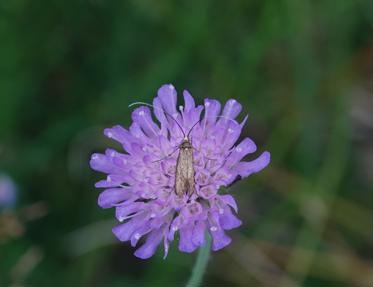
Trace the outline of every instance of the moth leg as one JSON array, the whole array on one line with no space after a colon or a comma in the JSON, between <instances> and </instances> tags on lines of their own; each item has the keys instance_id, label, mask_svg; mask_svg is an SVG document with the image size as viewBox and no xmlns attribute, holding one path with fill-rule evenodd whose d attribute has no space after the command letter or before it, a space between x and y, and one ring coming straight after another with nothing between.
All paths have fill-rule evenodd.
<instances>
[{"instance_id":1,"label":"moth leg","mask_svg":"<svg viewBox=\"0 0 373 287\"><path fill-rule=\"evenodd\" d=\"M227 154L229 155L225 156L222 166L221 164L216 170L211 173L213 175L215 175L217 171L218 171L224 166L225 162L230 155L232 154L233 150L232 150Z\"/></svg>"},{"instance_id":2,"label":"moth leg","mask_svg":"<svg viewBox=\"0 0 373 287\"><path fill-rule=\"evenodd\" d=\"M201 150L198 149L192 146L192 150L193 149L199 152L200 153L202 153ZM217 160L215 159L204 156L204 158L208 158L207 159L212 161L213 160Z\"/></svg>"},{"instance_id":3,"label":"moth leg","mask_svg":"<svg viewBox=\"0 0 373 287\"><path fill-rule=\"evenodd\" d=\"M158 162L163 160L169 157L177 151L180 147L178 145L171 153L162 158L158 160L152 161L152 163Z\"/></svg>"}]
</instances>

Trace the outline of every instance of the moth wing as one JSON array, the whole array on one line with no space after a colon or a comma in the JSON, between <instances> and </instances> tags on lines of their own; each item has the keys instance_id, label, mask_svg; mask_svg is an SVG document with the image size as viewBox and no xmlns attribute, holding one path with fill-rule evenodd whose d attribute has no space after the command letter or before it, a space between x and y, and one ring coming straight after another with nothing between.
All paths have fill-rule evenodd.
<instances>
[{"instance_id":1,"label":"moth wing","mask_svg":"<svg viewBox=\"0 0 373 287\"><path fill-rule=\"evenodd\" d=\"M193 151L190 147L187 152L188 153L187 158L188 156L187 171L188 175L187 180L187 193L189 196L193 194L195 189L195 187L194 174L195 174L193 161Z\"/></svg>"},{"instance_id":2,"label":"moth wing","mask_svg":"<svg viewBox=\"0 0 373 287\"><path fill-rule=\"evenodd\" d=\"M194 177L193 158L192 149L180 149L176 167L175 190L176 194L180 196L184 194L191 195L194 191Z\"/></svg>"}]
</instances>

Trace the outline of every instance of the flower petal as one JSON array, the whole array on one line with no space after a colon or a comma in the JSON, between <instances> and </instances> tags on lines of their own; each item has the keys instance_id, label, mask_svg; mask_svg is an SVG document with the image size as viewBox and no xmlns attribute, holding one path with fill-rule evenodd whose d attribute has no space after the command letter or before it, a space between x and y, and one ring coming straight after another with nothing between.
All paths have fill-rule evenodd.
<instances>
[{"instance_id":1,"label":"flower petal","mask_svg":"<svg viewBox=\"0 0 373 287\"><path fill-rule=\"evenodd\" d=\"M241 162L237 164L236 169L240 176L245 177L258 172L265 168L269 163L270 161L270 153L266 151L261 154L258 158L252 161L248 162Z\"/></svg>"},{"instance_id":2,"label":"flower petal","mask_svg":"<svg viewBox=\"0 0 373 287\"><path fill-rule=\"evenodd\" d=\"M162 239L163 235L161 230L158 230L151 232L148 236L145 243L138 249L135 251L134 255L139 258L143 259L147 259L154 255L158 246L160 243Z\"/></svg>"},{"instance_id":3,"label":"flower petal","mask_svg":"<svg viewBox=\"0 0 373 287\"><path fill-rule=\"evenodd\" d=\"M231 99L229 100L228 100L224 108L223 113L223 117L231 119L235 119L240 112L241 112L242 108L241 104L236 101L237 100ZM228 121L228 120L223 118L222 121Z\"/></svg>"},{"instance_id":4,"label":"flower petal","mask_svg":"<svg viewBox=\"0 0 373 287\"><path fill-rule=\"evenodd\" d=\"M205 99L204 104L205 110L205 114L204 118L206 123L215 123L216 121L216 119L220 112L221 106L219 101L210 99Z\"/></svg>"},{"instance_id":5,"label":"flower petal","mask_svg":"<svg viewBox=\"0 0 373 287\"><path fill-rule=\"evenodd\" d=\"M99 197L98 198L98 205L102 208L108 208L113 207L123 201L128 199L133 196L132 192L130 192L128 188L110 188L112 189L107 189L100 193Z\"/></svg>"},{"instance_id":6,"label":"flower petal","mask_svg":"<svg viewBox=\"0 0 373 287\"><path fill-rule=\"evenodd\" d=\"M130 239L132 248L133 247L135 247L140 239L142 237L148 233L152 231L152 228L148 225L147 224L142 226L133 233Z\"/></svg>"},{"instance_id":7,"label":"flower petal","mask_svg":"<svg viewBox=\"0 0 373 287\"><path fill-rule=\"evenodd\" d=\"M122 174L121 175L117 174L110 174L112 175L108 175L106 180L102 180L96 183L95 186L96 188L100 188L117 187L123 184L124 183L128 183L130 186L133 182L133 178L132 180L128 175Z\"/></svg>"},{"instance_id":8,"label":"flower petal","mask_svg":"<svg viewBox=\"0 0 373 287\"><path fill-rule=\"evenodd\" d=\"M209 232L212 237L212 250L215 251L219 250L225 247L231 243L231 238L227 236L223 230L223 229L220 228L216 230L210 230Z\"/></svg>"},{"instance_id":9,"label":"flower petal","mask_svg":"<svg viewBox=\"0 0 373 287\"><path fill-rule=\"evenodd\" d=\"M188 113L193 109L195 108L195 103L193 98L187 90L184 90L183 93L184 101L185 105L184 112Z\"/></svg>"},{"instance_id":10,"label":"flower petal","mask_svg":"<svg viewBox=\"0 0 373 287\"><path fill-rule=\"evenodd\" d=\"M106 155L96 153L91 155L90 165L93 170L99 171L104 173L115 174L120 174L124 172L125 157L117 156L110 156L109 154L114 151L112 150L108 150L110 151L107 151Z\"/></svg>"},{"instance_id":11,"label":"flower petal","mask_svg":"<svg viewBox=\"0 0 373 287\"><path fill-rule=\"evenodd\" d=\"M203 246L205 242L205 235L206 225L205 221L199 220L201 221L197 221L194 227L192 236L192 240L193 244L199 247L199 246Z\"/></svg>"},{"instance_id":12,"label":"flower petal","mask_svg":"<svg viewBox=\"0 0 373 287\"><path fill-rule=\"evenodd\" d=\"M220 225L219 220L219 214L216 212L214 212L210 214L209 219L209 232L212 237L212 250L216 251L223 248L229 244L230 244L231 240L231 238L226 235Z\"/></svg>"},{"instance_id":13,"label":"flower petal","mask_svg":"<svg viewBox=\"0 0 373 287\"><path fill-rule=\"evenodd\" d=\"M241 220L240 220L235 216L233 214L228 206L227 205L224 209L223 215L222 213L219 218L219 222L221 227L226 230L230 230L238 227L242 224Z\"/></svg>"},{"instance_id":14,"label":"flower petal","mask_svg":"<svg viewBox=\"0 0 373 287\"><path fill-rule=\"evenodd\" d=\"M180 235L179 246L178 246L180 251L190 253L197 249L198 247L193 242L193 230L194 226L192 225L193 226L189 226L181 228L179 232Z\"/></svg>"},{"instance_id":15,"label":"flower petal","mask_svg":"<svg viewBox=\"0 0 373 287\"><path fill-rule=\"evenodd\" d=\"M158 91L158 97L161 101L162 105L166 112L173 116L176 116L177 112L176 108L177 100L177 94L176 90L172 84L166 84L161 87Z\"/></svg>"},{"instance_id":16,"label":"flower petal","mask_svg":"<svg viewBox=\"0 0 373 287\"><path fill-rule=\"evenodd\" d=\"M116 125L111 128L107 128L104 130L104 134L109 138L111 138L121 143L123 147L127 152L131 152L131 145L132 143L137 141L130 133L129 131L118 125Z\"/></svg>"},{"instance_id":17,"label":"flower petal","mask_svg":"<svg viewBox=\"0 0 373 287\"><path fill-rule=\"evenodd\" d=\"M167 136L168 121L167 122L166 116L162 107L162 106L161 102L159 98L154 98L153 103L154 108L153 111L156 117L161 124L161 134L165 136Z\"/></svg>"},{"instance_id":18,"label":"flower petal","mask_svg":"<svg viewBox=\"0 0 373 287\"><path fill-rule=\"evenodd\" d=\"M225 130L225 135L223 140L222 142L225 150L229 150L235 143L238 139L241 133L241 127L238 123L231 121L228 123L228 127L226 131Z\"/></svg>"},{"instance_id":19,"label":"flower petal","mask_svg":"<svg viewBox=\"0 0 373 287\"><path fill-rule=\"evenodd\" d=\"M112 230L112 231L117 238L121 241L126 241L130 240L131 235L135 232L134 231L143 225L147 219L147 217L142 214L135 217L126 222L126 223L115 226Z\"/></svg>"},{"instance_id":20,"label":"flower petal","mask_svg":"<svg viewBox=\"0 0 373 287\"><path fill-rule=\"evenodd\" d=\"M234 209L237 214L238 210L237 204L234 198L232 198L234 197L228 194L224 194L226 195L221 195L220 198L223 202L230 206Z\"/></svg>"},{"instance_id":21,"label":"flower petal","mask_svg":"<svg viewBox=\"0 0 373 287\"><path fill-rule=\"evenodd\" d=\"M92 154L91 158L90 163L91 168L97 171L103 172L106 173L111 173L113 169L113 165L111 161L106 155L95 153L96 154Z\"/></svg>"},{"instance_id":22,"label":"flower petal","mask_svg":"<svg viewBox=\"0 0 373 287\"><path fill-rule=\"evenodd\" d=\"M145 203L141 202L132 202L132 204L119 206L116 209L116 218L121 222L126 219L126 217L134 213L136 213L143 210L146 205Z\"/></svg>"},{"instance_id":23,"label":"flower petal","mask_svg":"<svg viewBox=\"0 0 373 287\"><path fill-rule=\"evenodd\" d=\"M153 138L153 137L157 137L159 133L159 128L153 121L151 115L151 113L148 107L139 107L132 112L132 117L133 121L137 123L148 137Z\"/></svg>"},{"instance_id":24,"label":"flower petal","mask_svg":"<svg viewBox=\"0 0 373 287\"><path fill-rule=\"evenodd\" d=\"M254 142L249 138L245 138L243 141L234 148L231 154L227 159L226 162L226 166L231 166L236 163L238 162L248 154L253 153L255 152L257 148Z\"/></svg>"}]
</instances>

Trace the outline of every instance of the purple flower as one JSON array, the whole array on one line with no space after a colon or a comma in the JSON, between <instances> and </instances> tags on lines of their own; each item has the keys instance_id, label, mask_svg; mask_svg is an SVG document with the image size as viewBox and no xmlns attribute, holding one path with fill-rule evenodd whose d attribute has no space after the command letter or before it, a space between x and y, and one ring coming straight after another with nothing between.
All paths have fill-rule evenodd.
<instances>
[{"instance_id":1,"label":"purple flower","mask_svg":"<svg viewBox=\"0 0 373 287\"><path fill-rule=\"evenodd\" d=\"M240 124L235 120L242 108L238 102L232 99L228 100L220 114L221 106L217 100L205 99L204 105L195 106L194 100L187 90L183 92L185 105L177 108L177 96L175 88L171 85L164 85L158 91L158 95L153 102L153 111L159 124L154 122L149 108L145 105L135 109L132 114L133 122L128 131L119 125L104 130L106 136L119 142L126 153L121 153L109 148L104 154L93 154L90 163L94 170L108 174L107 178L96 183L96 188L105 188L98 198L98 204L103 208L116 207L116 218L122 223L113 228L113 232L120 241L130 241L134 248L144 236L143 244L135 251L135 256L145 259L151 257L155 252L159 244L163 243L166 258L170 243L178 235L179 239L178 243L179 251L192 252L204 244L206 231L212 238L212 250L218 250L228 245L231 240L224 231L241 226L241 221L236 217L237 205L233 197L228 194L218 194L219 187L228 186L237 179L246 177L263 169L270 163L270 152L264 152L254 161L241 161L245 156L256 151L256 145L248 137L236 145L246 118ZM175 191L175 176L178 156L180 152L180 145L190 131L189 140L193 147L194 190L192 194L187 193L177 195ZM202 110L204 114L201 120Z\"/></svg>"},{"instance_id":2,"label":"purple flower","mask_svg":"<svg viewBox=\"0 0 373 287\"><path fill-rule=\"evenodd\" d=\"M4 174L0 174L0 209L7 209L12 208L16 204L17 198L17 189L16 185L12 179L8 176Z\"/></svg>"}]
</instances>

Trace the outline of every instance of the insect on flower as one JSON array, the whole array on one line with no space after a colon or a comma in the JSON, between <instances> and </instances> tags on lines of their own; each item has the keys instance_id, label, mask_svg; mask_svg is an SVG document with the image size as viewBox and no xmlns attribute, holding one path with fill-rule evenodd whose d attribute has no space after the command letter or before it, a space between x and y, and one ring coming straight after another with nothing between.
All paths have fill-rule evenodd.
<instances>
[{"instance_id":1,"label":"insect on flower","mask_svg":"<svg viewBox=\"0 0 373 287\"><path fill-rule=\"evenodd\" d=\"M193 147L190 141L189 136L194 127L201 121L199 120L193 125L186 135L180 124L170 115L164 111L165 115L170 117L170 119L174 120L177 125L180 129L183 135L183 139L182 142L170 155L179 149L179 154L177 158L176 164L175 183L175 192L178 196L189 195L189 196L193 194L195 189L194 188L195 184L194 179L193 152ZM129 105L129 107L140 104L143 105L150 106L156 109L156 107L152 105L142 102L137 102Z\"/></svg>"},{"instance_id":2,"label":"insect on flower","mask_svg":"<svg viewBox=\"0 0 373 287\"><path fill-rule=\"evenodd\" d=\"M117 219L122 223L112 229L114 233L120 241L130 241L134 248L143 237L145 242L135 251L135 256L146 259L152 256L162 240L166 258L170 242L174 241L176 233L179 237L178 246L180 251L191 252L204 245L206 231L212 238L212 250L218 250L228 245L231 240L224 231L238 227L242 223L235 215L238 210L236 202L230 194L218 194L219 187L229 186L238 179L244 178L265 168L270 160L270 153L264 152L254 161L242 161L245 156L256 151L256 145L248 137L236 145L247 117L240 123L235 120L242 108L238 102L232 99L226 103L220 115L220 102L206 98L203 105L195 106L193 98L187 91L183 92L185 105L176 109L177 96L175 88L171 85L164 85L158 91L158 95L154 100L152 105L144 103L133 103L143 105L133 111L132 116L133 123L127 130L118 125L104 131L105 135L119 142L126 153L121 153L109 148L104 154L93 154L90 163L93 169L108 174L107 178L96 183L96 187L106 189L99 195L98 204L103 208L115 207ZM150 105L160 125L154 122L149 107Z\"/></svg>"}]
</instances>

